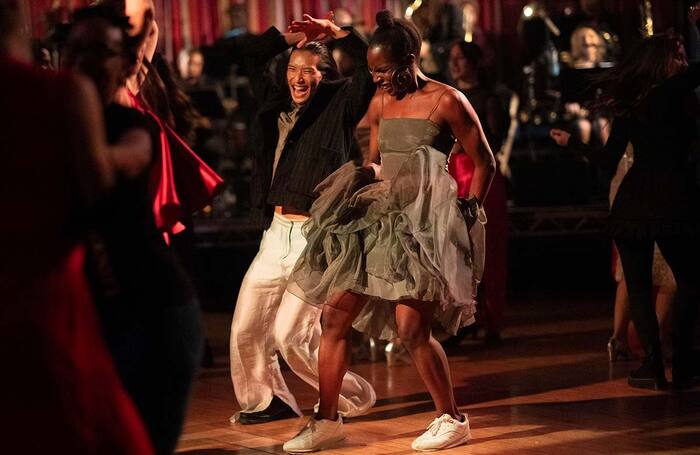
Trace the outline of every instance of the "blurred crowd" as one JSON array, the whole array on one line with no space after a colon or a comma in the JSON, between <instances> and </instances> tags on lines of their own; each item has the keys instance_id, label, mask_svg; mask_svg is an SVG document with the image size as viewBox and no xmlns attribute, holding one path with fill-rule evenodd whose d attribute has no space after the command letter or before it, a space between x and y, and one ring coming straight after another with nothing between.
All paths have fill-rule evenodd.
<instances>
[{"instance_id":1,"label":"blurred crowd","mask_svg":"<svg viewBox=\"0 0 700 455\"><path fill-rule=\"evenodd\" d=\"M570 127L585 143L604 144L608 133L606 116L591 107L599 93L594 83L597 77L609 70L643 34L628 34L629 20L608 13L602 0L564 1L557 10L548 10L543 2L530 2L522 9L517 28L517 35L514 42L482 28L481 7L478 0L422 2L420 8L406 10L406 14L417 25L423 36L420 64L426 75L464 90L477 112L511 190L508 196L519 204L538 203L575 204L605 200L607 185L595 170L585 166L584 189L563 191L567 196L544 195L528 186L529 176L513 180L510 163L513 150L527 152L531 159L551 147L546 133L551 126ZM245 219L249 209L249 183L252 163L247 134L255 107L241 50L256 36L249 29L246 5L233 5L228 12L231 28L212 45L181 50L174 61L168 62L157 53L153 64L158 66L163 83L179 102L174 114L177 132L227 181L224 192L202 216ZM33 48L35 62L47 68L58 66L55 38L60 35L60 24L65 17L48 17L55 24L44 40L35 40ZM363 22L346 9L338 8L333 13L338 26L351 25L367 36L370 32ZM350 76L356 68L341 48L332 48L341 76ZM367 130L361 124L358 130L358 145L366 148ZM284 56L273 62L282 81L285 67Z\"/></svg>"}]
</instances>

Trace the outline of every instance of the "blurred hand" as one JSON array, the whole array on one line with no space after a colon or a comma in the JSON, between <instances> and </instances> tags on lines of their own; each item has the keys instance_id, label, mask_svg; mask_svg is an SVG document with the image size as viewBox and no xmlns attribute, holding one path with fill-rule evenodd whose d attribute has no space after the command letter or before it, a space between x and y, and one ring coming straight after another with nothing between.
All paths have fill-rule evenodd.
<instances>
[{"instance_id":1,"label":"blurred hand","mask_svg":"<svg viewBox=\"0 0 700 455\"><path fill-rule=\"evenodd\" d=\"M700 5L696 4L692 6L691 6L688 11L688 17L689 21L692 25L696 25L698 21L699 19L700 21Z\"/></svg>"},{"instance_id":2,"label":"blurred hand","mask_svg":"<svg viewBox=\"0 0 700 455\"><path fill-rule=\"evenodd\" d=\"M578 115L581 111L581 107L579 103L574 102L572 103L567 103L565 104L565 108L566 112L574 115Z\"/></svg>"},{"instance_id":3,"label":"blurred hand","mask_svg":"<svg viewBox=\"0 0 700 455\"><path fill-rule=\"evenodd\" d=\"M381 165L371 162L365 167L370 168L374 171L374 180L381 180L381 169L382 169Z\"/></svg>"},{"instance_id":4,"label":"blurred hand","mask_svg":"<svg viewBox=\"0 0 700 455\"><path fill-rule=\"evenodd\" d=\"M550 130L550 137L560 146L564 147L568 146L569 141L571 136L571 134L563 130L554 128Z\"/></svg>"},{"instance_id":5,"label":"blurred hand","mask_svg":"<svg viewBox=\"0 0 700 455\"><path fill-rule=\"evenodd\" d=\"M308 42L317 39L322 39L327 36L331 36L337 38L342 29L333 23L333 14L331 11L325 19L316 19L307 14L304 14L304 21L293 21L289 28L289 32L295 33L297 32L301 32L306 36L297 43L297 47L300 48L304 46Z\"/></svg>"}]
</instances>

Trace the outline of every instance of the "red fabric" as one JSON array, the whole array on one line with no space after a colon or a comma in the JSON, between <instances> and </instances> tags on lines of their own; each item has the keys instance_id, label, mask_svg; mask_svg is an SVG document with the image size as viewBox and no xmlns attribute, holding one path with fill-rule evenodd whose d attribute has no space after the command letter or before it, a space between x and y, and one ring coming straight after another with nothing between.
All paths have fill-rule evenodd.
<instances>
[{"instance_id":1,"label":"red fabric","mask_svg":"<svg viewBox=\"0 0 700 455\"><path fill-rule=\"evenodd\" d=\"M200 17L199 4L200 0L188 0L188 9L190 22L189 27L190 28L192 45L194 47L199 47L201 42L201 28Z\"/></svg>"},{"instance_id":2,"label":"red fabric","mask_svg":"<svg viewBox=\"0 0 700 455\"><path fill-rule=\"evenodd\" d=\"M312 16L316 17L318 16L314 16L313 5L313 0L300 0L302 4L302 9L303 13L312 15Z\"/></svg>"},{"instance_id":3,"label":"red fabric","mask_svg":"<svg viewBox=\"0 0 700 455\"><path fill-rule=\"evenodd\" d=\"M257 12L258 10L258 30L263 31L267 29L271 24L271 22L268 16L268 5L267 1L262 1L255 3L258 7Z\"/></svg>"},{"instance_id":4,"label":"red fabric","mask_svg":"<svg viewBox=\"0 0 700 455\"><path fill-rule=\"evenodd\" d=\"M209 20L210 18L209 34L207 37L207 44L212 44L220 35L222 31L221 23L221 19L219 15L218 0L209 0L208 6L209 8Z\"/></svg>"},{"instance_id":5,"label":"red fabric","mask_svg":"<svg viewBox=\"0 0 700 455\"><path fill-rule=\"evenodd\" d=\"M171 2L172 14L172 45L173 55L177 56L179 52L182 48L184 43L183 40L181 24L182 17L181 10L181 5L179 0Z\"/></svg>"},{"instance_id":6,"label":"red fabric","mask_svg":"<svg viewBox=\"0 0 700 455\"><path fill-rule=\"evenodd\" d=\"M484 209L487 216L486 239L486 252L484 272L478 292L478 301L480 306L477 317L489 332L499 333L503 327L503 315L507 299L506 291L507 283L507 261L508 233L507 198L505 180L497 170L490 189L484 203ZM467 197L474 172L474 163L464 152L451 156L448 168L449 172L458 184L458 197Z\"/></svg>"},{"instance_id":7,"label":"red fabric","mask_svg":"<svg viewBox=\"0 0 700 455\"><path fill-rule=\"evenodd\" d=\"M132 97L135 107L153 118L160 128L160 138L161 150L157 155L151 170L150 185L153 209L156 225L166 236L179 233L184 229L184 225L180 222L184 216L200 209L209 204L215 195L223 189L223 181L169 126L141 104L138 99Z\"/></svg>"},{"instance_id":8,"label":"red fabric","mask_svg":"<svg viewBox=\"0 0 700 455\"><path fill-rule=\"evenodd\" d=\"M66 110L73 92L65 75L40 71L0 56L0 85L13 88L0 96L0 114L14 121L0 123L0 134L5 152L0 170L0 206L13 216L0 226L0 356L7 366L0 376L0 427L3 431L2 452L10 454L46 453L125 455L153 453L147 434L133 404L123 389L101 336L87 283L83 274L84 250L81 244L85 211L78 201L82 200L76 169L94 173L86 164L89 160L82 156L83 165L79 167L70 135L73 116ZM49 422L37 434L37 422L43 419Z\"/></svg>"},{"instance_id":9,"label":"red fabric","mask_svg":"<svg viewBox=\"0 0 700 455\"><path fill-rule=\"evenodd\" d=\"M291 24L291 22L295 20L294 16L293 1L295 0L285 0L285 5L284 3L286 14L287 12L286 17L288 23Z\"/></svg>"}]
</instances>

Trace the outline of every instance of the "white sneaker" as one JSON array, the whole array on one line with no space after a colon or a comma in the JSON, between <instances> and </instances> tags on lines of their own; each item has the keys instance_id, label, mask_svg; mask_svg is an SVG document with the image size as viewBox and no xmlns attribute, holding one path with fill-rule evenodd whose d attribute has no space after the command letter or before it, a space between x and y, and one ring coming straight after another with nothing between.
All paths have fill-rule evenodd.
<instances>
[{"instance_id":1,"label":"white sneaker","mask_svg":"<svg viewBox=\"0 0 700 455\"><path fill-rule=\"evenodd\" d=\"M346 438L345 432L342 427L342 418L339 416L336 421L325 419L317 420L312 416L299 433L292 439L286 442L283 446L283 450L288 453L302 453L318 451L323 449Z\"/></svg>"},{"instance_id":2,"label":"white sneaker","mask_svg":"<svg viewBox=\"0 0 700 455\"><path fill-rule=\"evenodd\" d=\"M451 448L466 443L471 437L469 424L466 414L463 422L456 420L447 414L443 414L429 425L426 432L413 441L412 448L417 451L430 451Z\"/></svg>"}]
</instances>

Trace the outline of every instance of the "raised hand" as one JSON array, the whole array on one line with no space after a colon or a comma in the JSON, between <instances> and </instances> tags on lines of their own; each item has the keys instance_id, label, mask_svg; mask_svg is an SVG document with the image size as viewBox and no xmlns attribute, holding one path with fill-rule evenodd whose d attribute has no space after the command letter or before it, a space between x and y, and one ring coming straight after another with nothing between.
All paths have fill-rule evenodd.
<instances>
[{"instance_id":1,"label":"raised hand","mask_svg":"<svg viewBox=\"0 0 700 455\"><path fill-rule=\"evenodd\" d=\"M332 12L328 14L327 19L320 19L314 18L307 14L304 14L304 21L293 21L289 28L289 32L295 33L300 32L304 34L304 38L297 43L297 47L300 48L304 46L307 42L317 39L322 39L328 36L339 38L341 34L346 33L333 22L333 14Z\"/></svg>"}]
</instances>

